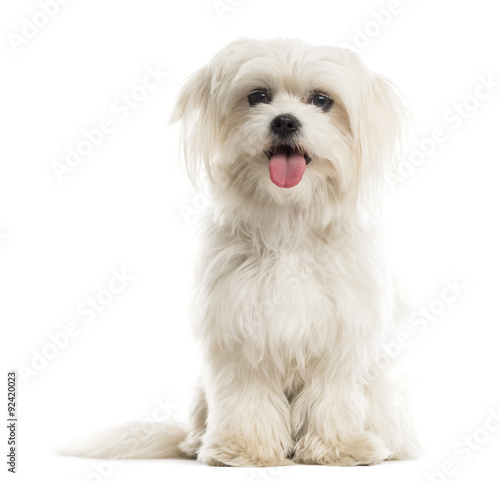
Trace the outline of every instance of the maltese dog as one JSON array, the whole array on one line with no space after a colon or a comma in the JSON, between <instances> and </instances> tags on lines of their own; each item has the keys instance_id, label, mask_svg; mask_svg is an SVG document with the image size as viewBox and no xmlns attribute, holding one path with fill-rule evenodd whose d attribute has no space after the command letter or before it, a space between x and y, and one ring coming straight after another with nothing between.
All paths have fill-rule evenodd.
<instances>
[{"instance_id":1,"label":"maltese dog","mask_svg":"<svg viewBox=\"0 0 500 481\"><path fill-rule=\"evenodd\" d=\"M408 116L404 104L388 79L369 71L354 52L341 48L309 45L297 40L242 40L232 42L187 81L180 95L172 120L181 121L183 150L188 173L195 186L205 177L211 190L211 205L203 217L202 251L198 266L193 318L194 334L203 347L204 364L188 428L173 424L153 428L140 442L133 442L130 426L113 431L66 453L92 456L153 457L187 456L217 466L274 466L295 463L330 465L370 465L390 459L416 458L418 449L403 377L395 366L378 363L383 346L391 342L407 312L405 300L384 260L380 220L385 180L396 170Z\"/></svg>"}]
</instances>

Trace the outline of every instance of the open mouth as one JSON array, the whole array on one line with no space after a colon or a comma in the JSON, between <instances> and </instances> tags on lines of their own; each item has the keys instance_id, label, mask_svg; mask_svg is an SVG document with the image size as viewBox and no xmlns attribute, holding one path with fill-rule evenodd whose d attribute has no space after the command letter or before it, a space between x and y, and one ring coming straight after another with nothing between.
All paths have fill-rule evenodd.
<instances>
[{"instance_id":1,"label":"open mouth","mask_svg":"<svg viewBox=\"0 0 500 481\"><path fill-rule=\"evenodd\" d=\"M271 181L279 187L286 188L290 188L296 186L301 180L306 169L307 164L311 161L311 157L306 153L292 146L286 145L280 145L264 152L269 160L269 170Z\"/></svg>"}]
</instances>

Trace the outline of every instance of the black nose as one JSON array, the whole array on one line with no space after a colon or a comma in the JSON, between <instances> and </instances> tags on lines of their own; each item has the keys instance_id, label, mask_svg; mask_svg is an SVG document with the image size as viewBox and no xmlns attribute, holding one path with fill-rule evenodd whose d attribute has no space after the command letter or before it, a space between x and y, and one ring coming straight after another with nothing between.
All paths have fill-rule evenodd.
<instances>
[{"instance_id":1,"label":"black nose","mask_svg":"<svg viewBox=\"0 0 500 481\"><path fill-rule=\"evenodd\" d=\"M276 134L282 136L286 136L292 134L300 128L300 124L297 118L290 114L283 114L285 115L280 115L274 118L271 123L271 130Z\"/></svg>"}]
</instances>

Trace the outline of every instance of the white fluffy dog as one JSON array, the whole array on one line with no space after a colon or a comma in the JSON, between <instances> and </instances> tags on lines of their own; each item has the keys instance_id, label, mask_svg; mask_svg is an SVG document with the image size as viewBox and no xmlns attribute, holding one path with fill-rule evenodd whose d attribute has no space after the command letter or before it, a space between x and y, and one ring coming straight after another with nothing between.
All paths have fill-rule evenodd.
<instances>
[{"instance_id":1,"label":"white fluffy dog","mask_svg":"<svg viewBox=\"0 0 500 481\"><path fill-rule=\"evenodd\" d=\"M298 463L330 465L369 465L389 459L415 458L418 448L401 377L395 374L394 366L381 368L377 362L383 345L390 341L407 309L384 260L380 230L380 215L385 179L396 168L407 114L401 100L388 80L368 70L353 52L339 48L309 45L295 40L242 40L231 43L185 84L173 118L182 121L184 150L188 172L195 183L205 171L212 191L212 206L204 217L203 252L198 268L193 330L204 348L204 370L193 408L189 430L173 426L160 426L142 443L132 449L124 428L67 453L94 456L165 457L183 454L211 465L248 466L271 466Z\"/></svg>"}]
</instances>

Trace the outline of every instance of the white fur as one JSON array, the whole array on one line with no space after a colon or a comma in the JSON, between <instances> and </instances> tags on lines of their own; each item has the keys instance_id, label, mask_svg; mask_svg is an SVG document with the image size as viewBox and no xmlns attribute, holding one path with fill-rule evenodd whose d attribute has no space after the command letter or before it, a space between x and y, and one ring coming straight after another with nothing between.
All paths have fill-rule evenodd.
<instances>
[{"instance_id":1,"label":"white fur","mask_svg":"<svg viewBox=\"0 0 500 481\"><path fill-rule=\"evenodd\" d=\"M403 299L384 260L380 221L385 176L396 166L408 115L393 86L386 79L369 71L355 54L342 48L311 46L295 40L241 40L230 44L185 84L173 119L182 121L186 166L195 185L206 171L214 201L203 219L203 249L198 268L193 317L195 336L202 343L205 366L193 408L190 428L179 448L187 455L212 465L253 466L283 465L293 462L341 465L373 464L388 459L414 458L418 449L401 378L392 367L373 374L375 362L383 344L389 341L406 310ZM313 158L298 186L286 190L271 183L265 151L273 142L269 124L277 114L292 113L303 126L296 144ZM250 106L246 97L253 89L265 87L273 92L272 103ZM307 101L312 91L320 91L334 98L334 106L327 113ZM125 449L125 457L138 454ZM85 454L84 447L71 452Z\"/></svg>"}]
</instances>

